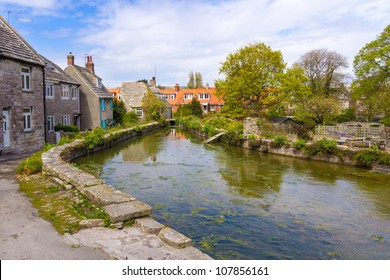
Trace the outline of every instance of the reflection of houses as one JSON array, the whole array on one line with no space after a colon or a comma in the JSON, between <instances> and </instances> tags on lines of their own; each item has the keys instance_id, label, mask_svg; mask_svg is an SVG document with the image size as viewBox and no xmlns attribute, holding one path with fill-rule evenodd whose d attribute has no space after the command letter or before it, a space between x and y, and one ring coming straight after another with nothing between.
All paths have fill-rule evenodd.
<instances>
[{"instance_id":1,"label":"reflection of houses","mask_svg":"<svg viewBox=\"0 0 390 280\"><path fill-rule=\"evenodd\" d=\"M44 63L34 49L0 16L0 107L2 110L2 116L0 128L0 156L7 154L14 154L31 153L43 148L45 139L44 116Z\"/></svg>"},{"instance_id":2,"label":"reflection of houses","mask_svg":"<svg viewBox=\"0 0 390 280\"><path fill-rule=\"evenodd\" d=\"M163 113L166 118L171 118L171 107L168 102L164 99L162 94L161 94L160 90L151 84L152 85L147 85L143 82L123 82L118 95L118 99L124 102L127 111L133 111L141 118L145 118L144 113L142 107L143 99L147 94L149 90L156 95L162 102L166 103L166 108ZM110 89L113 93L115 89Z\"/></svg>"},{"instance_id":3,"label":"reflection of houses","mask_svg":"<svg viewBox=\"0 0 390 280\"><path fill-rule=\"evenodd\" d=\"M201 104L203 108L203 113L214 112L219 112L224 104L223 100L218 98L215 94L216 92L216 88L208 87L204 88L188 89L181 89L177 83L173 89L162 89L161 92L166 100L173 106L172 111L176 112L180 104L186 104L191 102L193 98L196 98Z\"/></svg>"},{"instance_id":4,"label":"reflection of houses","mask_svg":"<svg viewBox=\"0 0 390 280\"><path fill-rule=\"evenodd\" d=\"M94 65L92 61L92 56L87 56L85 67L81 67L74 64L74 57L71 52L67 57L68 66L65 70L65 72L80 84L80 101L81 125L80 123L81 130L86 130L98 127L106 128L113 119L113 95L106 89L102 83L102 79L95 74Z\"/></svg>"},{"instance_id":5,"label":"reflection of houses","mask_svg":"<svg viewBox=\"0 0 390 280\"><path fill-rule=\"evenodd\" d=\"M47 143L56 143L56 139L54 131L54 127L58 124L66 126L72 125L77 126L80 130L80 113L79 90L79 86L77 82L69 76L58 66L49 60L41 56L41 58L45 63L45 92L46 128Z\"/></svg>"}]
</instances>

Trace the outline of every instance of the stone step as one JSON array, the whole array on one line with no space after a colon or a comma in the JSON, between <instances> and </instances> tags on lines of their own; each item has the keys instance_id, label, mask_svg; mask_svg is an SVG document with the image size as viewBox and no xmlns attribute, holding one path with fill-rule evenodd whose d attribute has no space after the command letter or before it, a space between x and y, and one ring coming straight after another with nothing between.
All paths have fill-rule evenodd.
<instances>
[{"instance_id":1,"label":"stone step","mask_svg":"<svg viewBox=\"0 0 390 280\"><path fill-rule=\"evenodd\" d=\"M136 198L135 198L129 194L120 192L109 185L103 184L99 185L86 188L85 189L85 196L89 199L96 204L103 206L119 203L127 202L136 200Z\"/></svg>"},{"instance_id":2,"label":"stone step","mask_svg":"<svg viewBox=\"0 0 390 280\"><path fill-rule=\"evenodd\" d=\"M109 216L112 223L120 222L132 219L148 216L152 213L152 208L147 204L137 200L121 203L104 206L105 211Z\"/></svg>"},{"instance_id":3,"label":"stone step","mask_svg":"<svg viewBox=\"0 0 390 280\"><path fill-rule=\"evenodd\" d=\"M134 225L141 229L144 232L152 234L158 235L158 234L163 227L164 229L164 225L160 223L149 217L143 217L145 218L140 218L136 219Z\"/></svg>"},{"instance_id":4,"label":"stone step","mask_svg":"<svg viewBox=\"0 0 390 280\"><path fill-rule=\"evenodd\" d=\"M168 227L166 227L161 229L158 235L158 236L162 241L171 246L175 248L184 248L192 246L192 240L188 237Z\"/></svg>"}]
</instances>

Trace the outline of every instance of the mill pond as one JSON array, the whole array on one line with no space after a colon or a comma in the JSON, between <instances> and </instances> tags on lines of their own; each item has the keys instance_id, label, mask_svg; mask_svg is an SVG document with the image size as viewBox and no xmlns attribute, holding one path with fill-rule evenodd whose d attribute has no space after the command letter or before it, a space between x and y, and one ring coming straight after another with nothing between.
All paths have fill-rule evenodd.
<instances>
[{"instance_id":1,"label":"mill pond","mask_svg":"<svg viewBox=\"0 0 390 280\"><path fill-rule=\"evenodd\" d=\"M390 179L388 175L376 174L361 168L266 154L241 148L216 144L206 145L194 136L178 129L165 129L125 141L112 148L77 159L76 163L84 169L101 177L109 184L122 191L129 193L153 207L153 218L192 238L195 246L212 257L218 259L390 259Z\"/></svg>"}]
</instances>

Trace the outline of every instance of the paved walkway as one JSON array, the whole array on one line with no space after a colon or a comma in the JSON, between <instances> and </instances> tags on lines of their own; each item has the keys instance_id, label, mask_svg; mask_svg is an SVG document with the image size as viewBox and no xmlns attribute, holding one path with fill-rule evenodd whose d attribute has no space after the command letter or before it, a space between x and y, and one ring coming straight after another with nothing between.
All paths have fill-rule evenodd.
<instances>
[{"instance_id":1,"label":"paved walkway","mask_svg":"<svg viewBox=\"0 0 390 280\"><path fill-rule=\"evenodd\" d=\"M37 211L19 190L19 186L15 179L16 169L21 160L16 158L5 161L0 161L0 259L4 260L9 259L19 260L24 259L44 260L53 259L57 260L64 259L74 260L83 259L87 260L112 259L211 259L192 246L184 249L176 249L163 242L154 234L147 233L135 226L120 230L97 227L83 230L75 234L62 236L54 229L50 223L39 217Z\"/></svg>"}]
</instances>

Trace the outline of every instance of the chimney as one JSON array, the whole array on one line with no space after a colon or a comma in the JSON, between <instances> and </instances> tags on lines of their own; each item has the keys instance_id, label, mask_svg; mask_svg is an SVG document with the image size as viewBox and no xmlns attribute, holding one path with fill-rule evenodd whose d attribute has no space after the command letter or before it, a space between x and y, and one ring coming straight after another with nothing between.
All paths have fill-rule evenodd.
<instances>
[{"instance_id":1,"label":"chimney","mask_svg":"<svg viewBox=\"0 0 390 280\"><path fill-rule=\"evenodd\" d=\"M70 53L69 51L69 54L67 56L67 64L70 65L74 65L74 61L75 57L74 56L71 51Z\"/></svg>"},{"instance_id":2,"label":"chimney","mask_svg":"<svg viewBox=\"0 0 390 280\"><path fill-rule=\"evenodd\" d=\"M177 82L175 85L175 92L179 92L179 88L180 90L179 85Z\"/></svg>"},{"instance_id":3,"label":"chimney","mask_svg":"<svg viewBox=\"0 0 390 280\"><path fill-rule=\"evenodd\" d=\"M92 56L88 55L86 57L86 61L85 68L89 70L90 72L95 73L94 68L94 64L92 60Z\"/></svg>"},{"instance_id":4,"label":"chimney","mask_svg":"<svg viewBox=\"0 0 390 280\"><path fill-rule=\"evenodd\" d=\"M156 78L154 77L153 76L149 83L151 87L156 87Z\"/></svg>"}]
</instances>

